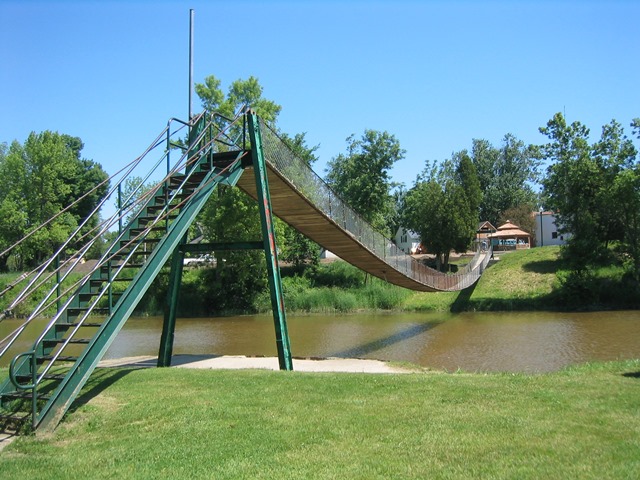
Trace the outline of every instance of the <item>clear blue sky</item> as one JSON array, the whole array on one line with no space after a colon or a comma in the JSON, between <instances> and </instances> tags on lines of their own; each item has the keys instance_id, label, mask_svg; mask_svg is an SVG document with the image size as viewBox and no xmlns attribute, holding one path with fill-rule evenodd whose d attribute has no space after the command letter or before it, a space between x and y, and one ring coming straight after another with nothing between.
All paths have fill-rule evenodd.
<instances>
[{"instance_id":1,"label":"clear blue sky","mask_svg":"<svg viewBox=\"0 0 640 480\"><path fill-rule=\"evenodd\" d=\"M138 156L172 116L187 117L189 8L195 8L195 82L201 82L211 73L222 80L225 91L232 80L256 76L264 88L264 96L282 105L279 127L291 135L305 131L310 145L320 144L318 173L323 174L325 162L346 150L346 137L369 128L394 133L407 153L393 171L394 179L410 186L426 160L444 160L454 151L470 147L473 138L485 138L497 146L508 132L528 143L542 143L546 139L537 131L557 112L565 112L569 121L581 121L598 137L602 125L614 118L627 127L633 117L640 117L640 26L640 2L634 1L267 1L230 0L222 1L0 1L0 142L24 141L31 131L53 130L79 137L85 142L84 156L100 163L109 173ZM196 97L194 111L201 110Z\"/></svg>"}]
</instances>

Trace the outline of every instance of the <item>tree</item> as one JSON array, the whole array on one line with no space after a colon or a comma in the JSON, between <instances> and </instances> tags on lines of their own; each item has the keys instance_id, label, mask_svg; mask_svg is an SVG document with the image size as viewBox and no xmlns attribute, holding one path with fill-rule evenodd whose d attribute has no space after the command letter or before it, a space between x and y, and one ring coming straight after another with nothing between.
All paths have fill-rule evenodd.
<instances>
[{"instance_id":1,"label":"tree","mask_svg":"<svg viewBox=\"0 0 640 480\"><path fill-rule=\"evenodd\" d=\"M633 277L636 282L640 281L640 171L636 168L623 170L615 179L612 188L613 197L619 209L621 219L624 223L623 241L621 244L622 253L629 259L630 267Z\"/></svg>"},{"instance_id":2,"label":"tree","mask_svg":"<svg viewBox=\"0 0 640 480\"><path fill-rule=\"evenodd\" d=\"M603 126L600 139L592 147L592 157L600 172L600 187L596 203L598 219L598 235L607 247L611 241L623 240L625 229L625 224L618 212L618 199L613 190L616 178L624 171L633 168L635 157L637 152L631 140L626 137L621 124L613 120L608 124Z\"/></svg>"},{"instance_id":3,"label":"tree","mask_svg":"<svg viewBox=\"0 0 640 480\"><path fill-rule=\"evenodd\" d=\"M497 226L507 222L511 222L518 226L523 230L527 232L534 233L536 226L536 218L533 214L535 207L534 205L525 204L507 209L501 215Z\"/></svg>"},{"instance_id":4,"label":"tree","mask_svg":"<svg viewBox=\"0 0 640 480\"><path fill-rule=\"evenodd\" d=\"M450 252L463 253L468 249L475 235L478 223L478 213L482 195L475 167L465 150L453 155L452 159L444 162L438 169L428 163L422 174L418 176L414 185L406 194L403 209L403 224L420 235L423 244L429 252L435 255L437 268L447 268Z\"/></svg>"},{"instance_id":5,"label":"tree","mask_svg":"<svg viewBox=\"0 0 640 480\"><path fill-rule=\"evenodd\" d=\"M445 221L446 210L444 188L433 178L426 180L417 180L415 184L406 194L402 210L403 224L418 234L424 247L431 253L436 256L437 268L443 264L443 256L448 255L444 258L446 263L450 249L450 245L446 237L446 232L441 227Z\"/></svg>"},{"instance_id":6,"label":"tree","mask_svg":"<svg viewBox=\"0 0 640 480\"><path fill-rule=\"evenodd\" d=\"M467 152L463 150L456 159L457 166L455 174L455 183L459 190L456 195L457 211L464 216L460 226L460 232L453 247L456 252L461 253L467 250L472 241L475 237L479 221L479 210L482 200L482 193L476 169L471 160Z\"/></svg>"},{"instance_id":7,"label":"tree","mask_svg":"<svg viewBox=\"0 0 640 480\"><path fill-rule=\"evenodd\" d=\"M299 267L304 264L318 265L321 247L317 244L292 227L282 222L282 238L280 259L286 262L292 262L294 266ZM296 157L300 159L310 167L315 163L318 159L315 153L319 147L319 145L312 147L306 146L306 133L302 133L296 134L293 138L283 133L279 136L287 145Z\"/></svg>"},{"instance_id":8,"label":"tree","mask_svg":"<svg viewBox=\"0 0 640 480\"><path fill-rule=\"evenodd\" d=\"M48 131L38 134L32 132L22 146L16 140L3 156L0 167L3 182L0 186L0 242L5 248L12 245L19 239L48 221L48 225L30 237L12 254L17 269L36 265L49 256L67 240L72 231L92 213L109 189L107 175L99 164L80 157L83 146L80 138ZM86 233L98 223L98 213L90 217L84 229ZM95 187L95 190L66 211L62 211ZM0 268L7 268L7 257L0 260Z\"/></svg>"},{"instance_id":9,"label":"tree","mask_svg":"<svg viewBox=\"0 0 640 480\"><path fill-rule=\"evenodd\" d=\"M532 206L537 204L537 196L532 187L538 178L539 154L536 147L526 145L511 134L506 134L500 148L493 147L488 141L474 139L471 155L472 160L476 168L481 189L483 193L483 198L480 209L480 220L487 220L495 225L507 210L524 206Z\"/></svg>"},{"instance_id":10,"label":"tree","mask_svg":"<svg viewBox=\"0 0 640 480\"><path fill-rule=\"evenodd\" d=\"M232 118L237 113L241 106L246 105L253 109L259 114L261 118L269 123L275 123L282 107L274 102L266 99L262 97L263 89L257 78L251 76L246 80L239 79L233 82L229 88L226 97L220 87L222 82L214 76L210 75L205 78L204 84L196 83L195 88L196 93L201 98L203 108L211 112L216 111L229 118Z\"/></svg>"},{"instance_id":11,"label":"tree","mask_svg":"<svg viewBox=\"0 0 640 480\"><path fill-rule=\"evenodd\" d=\"M329 162L326 177L327 182L346 202L357 213L375 228L387 235L391 234L390 227L393 222L394 210L394 202L391 191L394 186L389 175L389 171L393 165L404 157L405 152L395 137L387 132L381 132L367 129L360 139L356 139L354 134L347 138L347 153L338 155Z\"/></svg>"},{"instance_id":12,"label":"tree","mask_svg":"<svg viewBox=\"0 0 640 480\"><path fill-rule=\"evenodd\" d=\"M576 121L568 126L562 114L558 113L540 131L549 137L550 142L540 148L550 163L543 184L546 205L556 211L562 231L572 234L563 252L575 273L585 271L593 261L607 255L610 241L624 241L626 225L620 216L621 208L630 208L619 192L631 193L633 183L626 172L636 169L635 159L637 152L631 141L625 136L621 125L614 120L603 127L600 140L593 145L588 143L589 129Z\"/></svg>"},{"instance_id":13,"label":"tree","mask_svg":"<svg viewBox=\"0 0 640 480\"><path fill-rule=\"evenodd\" d=\"M634 118L630 125L632 128L637 138L640 139L640 118Z\"/></svg>"},{"instance_id":14,"label":"tree","mask_svg":"<svg viewBox=\"0 0 640 480\"><path fill-rule=\"evenodd\" d=\"M598 228L595 202L601 185L598 165L592 160L590 147L588 141L589 129L577 121L568 126L561 112L557 114L539 131L548 136L551 141L541 147L546 159L551 162L547 170L547 175L543 181L545 205L555 211L558 219L558 226L561 233L571 232L572 236L566 248L567 258L572 261L575 270L584 270L590 257L602 252L601 244L596 233Z\"/></svg>"},{"instance_id":15,"label":"tree","mask_svg":"<svg viewBox=\"0 0 640 480\"><path fill-rule=\"evenodd\" d=\"M254 296L267 287L266 268L262 252L254 251L243 252L219 251L214 253L217 265L212 285L210 307L218 310L250 308ZM235 187L220 185L215 193L207 203L198 220L202 227L207 240L216 242L235 241L255 241L262 237L261 225L257 203ZM206 77L204 84L196 84L195 88L202 101L202 106L209 111L216 111L227 117L233 117L243 105L248 105L264 120L274 127L282 106L262 97L263 89L258 80L253 76L246 80L237 80L231 84L226 95L221 89L221 83L214 75ZM312 244L283 223L276 220L275 225L277 232L279 251L292 261L303 261L302 255L311 255ZM284 140L294 152L310 164L316 159L314 153L317 147L307 148L304 134L297 134L293 138L283 135Z\"/></svg>"}]
</instances>

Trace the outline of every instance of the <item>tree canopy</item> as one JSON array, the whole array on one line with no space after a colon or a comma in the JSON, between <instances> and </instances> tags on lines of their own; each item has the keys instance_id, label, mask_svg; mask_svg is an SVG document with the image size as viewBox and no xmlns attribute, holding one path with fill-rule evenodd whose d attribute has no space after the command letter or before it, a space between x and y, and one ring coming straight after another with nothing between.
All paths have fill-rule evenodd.
<instances>
[{"instance_id":1,"label":"tree canopy","mask_svg":"<svg viewBox=\"0 0 640 480\"><path fill-rule=\"evenodd\" d=\"M389 173L393 165L404 157L405 153L395 136L387 132L383 132L367 129L359 140L354 134L347 138L347 153L338 155L329 162L327 170L326 181L347 203L356 212L375 228L390 236L395 212L395 202L391 191L394 186Z\"/></svg>"},{"instance_id":2,"label":"tree canopy","mask_svg":"<svg viewBox=\"0 0 640 480\"><path fill-rule=\"evenodd\" d=\"M634 209L636 198L640 193L634 190L634 177L638 172L637 151L631 140L627 138L621 125L614 120L603 127L600 139L593 144L589 143L589 129L578 121L568 125L562 113L557 113L540 131L549 138L549 142L541 147L542 155L549 163L546 176L543 180L545 206L555 211L561 231L572 233L564 251L574 270L579 272L588 267L589 263L608 254L608 247L611 242L621 242L622 250L635 251L628 236L633 227L633 221Z\"/></svg>"},{"instance_id":3,"label":"tree canopy","mask_svg":"<svg viewBox=\"0 0 640 480\"><path fill-rule=\"evenodd\" d=\"M508 210L525 206L532 211L538 202L533 186L538 178L539 161L537 148L533 146L528 146L511 134L506 134L499 149L486 140L474 139L471 154L472 160L476 168L483 196L480 208L480 219L496 225L504 212Z\"/></svg>"},{"instance_id":4,"label":"tree canopy","mask_svg":"<svg viewBox=\"0 0 640 480\"><path fill-rule=\"evenodd\" d=\"M109 189L108 176L99 164L81 157L83 144L80 138L49 131L38 133L32 132L23 145L15 140L0 156L0 174L3 179L0 189L0 246L4 250L33 230L50 220L49 224L21 244L12 255L14 268L20 269L38 264L54 252L80 223L92 213ZM87 231L97 224L99 216L95 213L85 227ZM0 269L6 269L9 257L0 258ZM73 207L64 212L64 208L72 204L79 200ZM99 185L91 194L84 195Z\"/></svg>"},{"instance_id":5,"label":"tree canopy","mask_svg":"<svg viewBox=\"0 0 640 480\"><path fill-rule=\"evenodd\" d=\"M405 196L402 216L404 225L419 234L423 244L429 252L436 255L437 267L447 267L450 251L461 253L467 251L471 244L478 226L478 216L482 195L476 169L467 152L462 151L453 155L451 159L442 163L439 168L428 163L425 169Z\"/></svg>"}]
</instances>

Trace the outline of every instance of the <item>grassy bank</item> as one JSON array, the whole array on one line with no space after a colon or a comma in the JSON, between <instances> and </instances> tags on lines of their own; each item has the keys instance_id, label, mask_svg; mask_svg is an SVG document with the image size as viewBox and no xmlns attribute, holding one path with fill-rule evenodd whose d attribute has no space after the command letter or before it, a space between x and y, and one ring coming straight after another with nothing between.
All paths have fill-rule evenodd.
<instances>
[{"instance_id":1,"label":"grassy bank","mask_svg":"<svg viewBox=\"0 0 640 480\"><path fill-rule=\"evenodd\" d=\"M500 254L495 255L497 259L483 274L477 284L462 292L419 294L412 295L402 307L410 310L461 311L467 310L488 311L561 309L567 307L569 303L563 304L559 294L561 286L557 273L562 270L558 247L547 247Z\"/></svg>"},{"instance_id":2,"label":"grassy bank","mask_svg":"<svg viewBox=\"0 0 640 480\"><path fill-rule=\"evenodd\" d=\"M640 400L637 394L640 380L640 360L582 366L551 374L536 375L412 373L404 375L318 374L259 371L211 371L178 369L100 370L90 379L91 388L52 436L20 438L0 453L0 478L65 479L88 478L150 479L179 478L253 479L296 478L400 479L405 478L579 478L583 479L636 478L640 475Z\"/></svg>"},{"instance_id":3,"label":"grassy bank","mask_svg":"<svg viewBox=\"0 0 640 480\"><path fill-rule=\"evenodd\" d=\"M601 265L596 265L584 276L579 278L571 274L561 257L559 247L544 247L495 255L500 258L486 270L479 281L472 287L462 292L425 294L415 294L408 298L402 308L411 310L482 311L490 311L573 310L628 309L640 309L640 289L637 281L630 276L626 269L612 258Z\"/></svg>"},{"instance_id":4,"label":"grassy bank","mask_svg":"<svg viewBox=\"0 0 640 480\"><path fill-rule=\"evenodd\" d=\"M284 295L287 311L294 313L343 313L367 310L426 311L483 311L631 309L640 308L640 288L637 282L627 274L624 268L613 260L593 269L587 277L573 278L560 258L559 247L545 247L495 255L500 258L487 269L477 284L461 292L418 293L388 284L382 280L372 277L342 261L305 268L286 267L282 269ZM186 269L183 277L179 305L179 316L203 316L269 312L271 308L269 292L265 282L253 284L248 280L221 282L217 280L215 268ZM162 271L137 309L136 314L159 315L165 305L169 271ZM18 309L16 314L26 314L37 304L37 296ZM11 280L11 275L0 275L0 287ZM469 260L463 257L462 263Z\"/></svg>"}]
</instances>

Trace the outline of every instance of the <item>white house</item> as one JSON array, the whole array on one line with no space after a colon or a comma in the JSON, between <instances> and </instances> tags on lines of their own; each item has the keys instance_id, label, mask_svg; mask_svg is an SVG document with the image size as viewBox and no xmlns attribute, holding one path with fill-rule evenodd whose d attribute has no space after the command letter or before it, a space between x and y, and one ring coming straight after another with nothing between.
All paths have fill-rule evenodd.
<instances>
[{"instance_id":1,"label":"white house","mask_svg":"<svg viewBox=\"0 0 640 480\"><path fill-rule=\"evenodd\" d=\"M414 232L410 230L400 227L396 233L395 238L395 243L398 248L405 253L410 254L414 254L418 248L421 242L420 237Z\"/></svg>"},{"instance_id":2,"label":"white house","mask_svg":"<svg viewBox=\"0 0 640 480\"><path fill-rule=\"evenodd\" d=\"M550 211L543 211L539 212L534 212L536 246L564 245L571 235L570 233L566 233L562 234L558 231L558 227L556 223L556 217L554 213Z\"/></svg>"}]
</instances>

